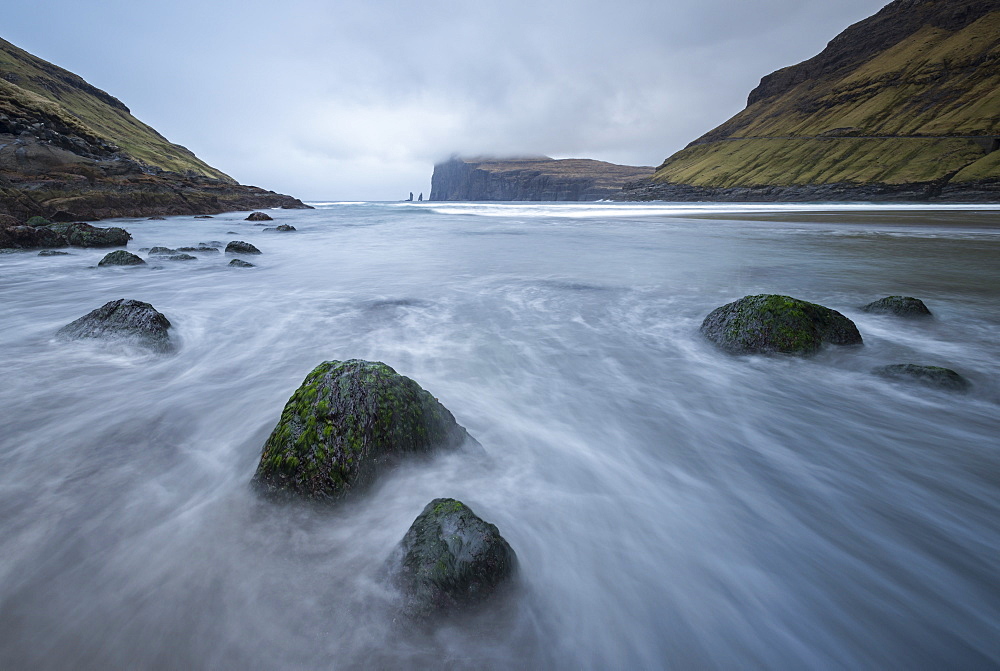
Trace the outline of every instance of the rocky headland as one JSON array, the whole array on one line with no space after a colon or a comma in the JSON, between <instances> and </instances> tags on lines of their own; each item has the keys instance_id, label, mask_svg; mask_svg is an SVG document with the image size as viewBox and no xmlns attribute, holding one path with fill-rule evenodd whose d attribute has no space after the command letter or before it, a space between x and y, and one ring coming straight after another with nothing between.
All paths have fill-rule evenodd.
<instances>
[{"instance_id":1,"label":"rocky headland","mask_svg":"<svg viewBox=\"0 0 1000 671\"><path fill-rule=\"evenodd\" d=\"M848 28L812 59L767 75L749 96L746 109L664 161L651 177L626 184L621 200L716 201L837 201L1000 202L1000 5L994 0L895 0L873 16Z\"/></svg>"},{"instance_id":2,"label":"rocky headland","mask_svg":"<svg viewBox=\"0 0 1000 671\"><path fill-rule=\"evenodd\" d=\"M240 183L202 161L189 150L173 143L134 117L120 100L86 82L80 77L0 40L0 213L22 221L36 215L62 222L110 218L200 214L267 208L308 208L298 199Z\"/></svg>"},{"instance_id":3,"label":"rocky headland","mask_svg":"<svg viewBox=\"0 0 1000 671\"><path fill-rule=\"evenodd\" d=\"M509 159L453 157L447 161L434 165L430 201L592 201L619 197L626 183L653 175L653 168L618 165L589 159L567 159L557 160L546 157Z\"/></svg>"}]
</instances>

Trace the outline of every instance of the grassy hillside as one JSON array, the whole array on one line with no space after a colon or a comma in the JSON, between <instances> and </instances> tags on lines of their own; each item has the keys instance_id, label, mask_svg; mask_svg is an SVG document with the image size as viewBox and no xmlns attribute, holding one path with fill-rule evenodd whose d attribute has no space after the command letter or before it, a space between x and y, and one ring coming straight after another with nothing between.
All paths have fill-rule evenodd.
<instances>
[{"instance_id":1,"label":"grassy hillside","mask_svg":"<svg viewBox=\"0 0 1000 671\"><path fill-rule=\"evenodd\" d=\"M816 58L769 75L751 95L747 109L666 160L655 173L653 182L719 188L835 184L902 184L936 182L969 182L1000 179L1000 152L994 151L990 136L1000 137L1000 4L994 0L896 0L872 18L850 27Z\"/></svg>"},{"instance_id":2,"label":"grassy hillside","mask_svg":"<svg viewBox=\"0 0 1000 671\"><path fill-rule=\"evenodd\" d=\"M200 160L188 149L171 143L150 127L132 116L127 107L115 98L91 85L78 76L32 55L0 39L0 114L32 121L41 121L67 129L91 144L106 144L109 151L123 154L145 165L180 173L189 172L233 183L231 178Z\"/></svg>"}]
</instances>

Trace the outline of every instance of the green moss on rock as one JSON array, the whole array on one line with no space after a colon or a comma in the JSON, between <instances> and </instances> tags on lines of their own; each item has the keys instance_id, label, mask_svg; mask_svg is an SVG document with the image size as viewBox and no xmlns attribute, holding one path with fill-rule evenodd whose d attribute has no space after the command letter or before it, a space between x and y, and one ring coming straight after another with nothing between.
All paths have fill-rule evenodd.
<instances>
[{"instance_id":1,"label":"green moss on rock","mask_svg":"<svg viewBox=\"0 0 1000 671\"><path fill-rule=\"evenodd\" d=\"M862 344L862 338L853 322L838 312L822 306L783 295L756 295L748 296L716 309L707 316L701 327L701 332L720 348L735 354L767 353L808 354L816 352L824 342L839 345Z\"/></svg>"},{"instance_id":2,"label":"green moss on rock","mask_svg":"<svg viewBox=\"0 0 1000 671\"><path fill-rule=\"evenodd\" d=\"M280 419L264 446L252 483L266 495L292 495L315 499L337 499L357 488L370 484L385 467L402 454L426 453L436 448L456 448L471 439L446 408L410 378L400 375L385 363L357 360L324 362L315 368L287 402Z\"/></svg>"}]
</instances>

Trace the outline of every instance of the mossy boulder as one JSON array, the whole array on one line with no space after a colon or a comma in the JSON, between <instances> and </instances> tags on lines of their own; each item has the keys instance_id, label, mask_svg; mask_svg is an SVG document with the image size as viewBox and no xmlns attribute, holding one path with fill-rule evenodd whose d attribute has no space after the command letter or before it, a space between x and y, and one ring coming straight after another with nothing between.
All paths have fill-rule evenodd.
<instances>
[{"instance_id":1,"label":"mossy boulder","mask_svg":"<svg viewBox=\"0 0 1000 671\"><path fill-rule=\"evenodd\" d=\"M226 253L239 254L261 254L261 251L253 245L244 241L232 241L227 244L225 251Z\"/></svg>"},{"instance_id":2,"label":"mossy boulder","mask_svg":"<svg viewBox=\"0 0 1000 671\"><path fill-rule=\"evenodd\" d=\"M110 302L67 325L57 332L57 337L65 339L88 339L93 338L123 340L158 351L168 351L173 348L168 331L171 325L168 319L148 303L129 299L120 299Z\"/></svg>"},{"instance_id":3,"label":"mossy boulder","mask_svg":"<svg viewBox=\"0 0 1000 671\"><path fill-rule=\"evenodd\" d=\"M516 554L494 525L484 521L462 502L447 497L430 501L413 523L388 562L388 571L406 596L405 610L408 614L419 616L448 611L483 602L514 576L517 568Z\"/></svg>"},{"instance_id":4,"label":"mossy boulder","mask_svg":"<svg viewBox=\"0 0 1000 671\"><path fill-rule=\"evenodd\" d=\"M46 226L51 223L48 219L40 216L31 216L25 223L25 225L30 226Z\"/></svg>"},{"instance_id":5,"label":"mossy boulder","mask_svg":"<svg viewBox=\"0 0 1000 671\"><path fill-rule=\"evenodd\" d=\"M265 213L257 211L250 214L245 220L248 221L271 221L274 219Z\"/></svg>"},{"instance_id":6,"label":"mossy boulder","mask_svg":"<svg viewBox=\"0 0 1000 671\"><path fill-rule=\"evenodd\" d=\"M909 318L921 318L933 316L931 312L921 300L913 297L897 296L888 296L865 305L861 309L865 312L877 314L887 314Z\"/></svg>"},{"instance_id":7,"label":"mossy boulder","mask_svg":"<svg viewBox=\"0 0 1000 671\"><path fill-rule=\"evenodd\" d=\"M872 373L889 379L920 384L929 387L952 391L967 391L971 385L965 378L955 371L950 369L941 367L911 364L893 364L874 369Z\"/></svg>"},{"instance_id":8,"label":"mossy boulder","mask_svg":"<svg viewBox=\"0 0 1000 671\"><path fill-rule=\"evenodd\" d=\"M54 223L45 227L64 238L69 245L74 246L93 248L125 246L132 237L125 229L117 227L100 228L84 223Z\"/></svg>"},{"instance_id":9,"label":"mossy boulder","mask_svg":"<svg viewBox=\"0 0 1000 671\"><path fill-rule=\"evenodd\" d=\"M853 322L835 310L784 295L754 295L745 297L716 309L706 317L701 327L701 333L722 349L735 354L780 353L803 355L814 353L825 343L840 345L862 344L862 338Z\"/></svg>"},{"instance_id":10,"label":"mossy boulder","mask_svg":"<svg viewBox=\"0 0 1000 671\"><path fill-rule=\"evenodd\" d=\"M436 448L455 448L472 440L448 410L410 378L400 375L385 363L357 360L323 362L312 371L288 401L278 423L265 443L253 482L264 494L276 496L292 495L313 499L337 499L372 482L383 469L402 455L429 452Z\"/></svg>"},{"instance_id":11,"label":"mossy boulder","mask_svg":"<svg viewBox=\"0 0 1000 671\"><path fill-rule=\"evenodd\" d=\"M106 254L98 264L100 266L128 266L145 265L146 263L142 258L125 250L117 250Z\"/></svg>"}]
</instances>

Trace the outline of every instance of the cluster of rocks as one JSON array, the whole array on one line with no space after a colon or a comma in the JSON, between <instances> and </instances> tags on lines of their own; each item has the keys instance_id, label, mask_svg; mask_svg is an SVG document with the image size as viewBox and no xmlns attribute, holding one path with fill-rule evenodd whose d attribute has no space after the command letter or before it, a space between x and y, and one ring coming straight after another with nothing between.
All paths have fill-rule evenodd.
<instances>
[{"instance_id":1,"label":"cluster of rocks","mask_svg":"<svg viewBox=\"0 0 1000 671\"><path fill-rule=\"evenodd\" d=\"M841 313L826 307L787 296L764 294L748 296L713 310L704 320L700 330L703 335L721 349L734 354L776 354L807 355L817 352L823 344L843 345L862 345L863 339L855 324ZM967 380L951 369L907 363L877 367L872 373L886 378L917 383L946 390L963 391L970 386ZM861 311L910 319L929 319L933 315L923 302L917 298L901 296L888 296L863 306Z\"/></svg>"},{"instance_id":2,"label":"cluster of rocks","mask_svg":"<svg viewBox=\"0 0 1000 671\"><path fill-rule=\"evenodd\" d=\"M71 246L93 248L125 246L132 236L124 229L116 227L100 228L81 222L53 222L38 216L32 217L22 224L13 217L0 214L0 248L22 249L59 248Z\"/></svg>"},{"instance_id":3,"label":"cluster of rocks","mask_svg":"<svg viewBox=\"0 0 1000 671\"><path fill-rule=\"evenodd\" d=\"M370 487L388 469L407 457L466 447L475 448L480 446L434 396L384 363L353 359L323 362L310 373L288 401L278 422L265 443L251 484L266 500L302 500L333 504ZM402 594L401 612L410 617L424 618L436 614L453 614L466 607L482 604L511 582L517 567L516 554L494 525L483 520L461 501L440 497L426 505L384 564L384 575ZM169 332L172 323L148 303L121 298L108 303L58 330L57 337L71 339L113 339L167 353L174 348Z\"/></svg>"}]
</instances>

